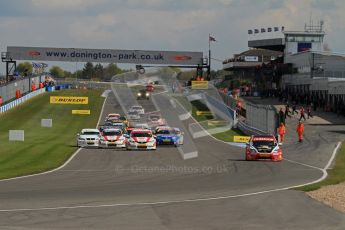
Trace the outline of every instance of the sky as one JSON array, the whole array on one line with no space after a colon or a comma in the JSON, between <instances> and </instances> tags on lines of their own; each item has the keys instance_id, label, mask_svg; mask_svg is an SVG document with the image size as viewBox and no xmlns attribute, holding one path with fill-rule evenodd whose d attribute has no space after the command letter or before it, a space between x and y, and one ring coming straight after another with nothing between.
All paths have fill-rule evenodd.
<instances>
[{"instance_id":1,"label":"sky","mask_svg":"<svg viewBox=\"0 0 345 230\"><path fill-rule=\"evenodd\" d=\"M325 42L333 52L345 53L345 45L343 41L345 36L345 0L0 0L0 48L3 53L7 46L28 46L88 48L98 48L140 50L202 51L207 57L208 51L208 37L210 33L217 41L211 44L212 55L214 59L212 69L222 69L222 61L248 49L247 42L247 33L248 29L284 26L286 30L303 30L305 24L312 18L315 25L318 20L324 20L324 29L326 33ZM73 71L82 67L82 63L58 63L61 67ZM0 63L0 74L5 74L5 63Z\"/></svg>"}]
</instances>

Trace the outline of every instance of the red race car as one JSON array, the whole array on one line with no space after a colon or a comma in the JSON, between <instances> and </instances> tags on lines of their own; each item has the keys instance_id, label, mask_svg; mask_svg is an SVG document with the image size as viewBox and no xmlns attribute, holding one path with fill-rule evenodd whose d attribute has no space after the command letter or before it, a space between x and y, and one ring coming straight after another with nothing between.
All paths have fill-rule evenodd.
<instances>
[{"instance_id":1,"label":"red race car","mask_svg":"<svg viewBox=\"0 0 345 230\"><path fill-rule=\"evenodd\" d=\"M252 135L248 143L246 145L246 160L250 161L253 160L265 159L269 159L273 161L281 161L282 159L282 152L281 145L273 135Z\"/></svg>"},{"instance_id":2,"label":"red race car","mask_svg":"<svg viewBox=\"0 0 345 230\"><path fill-rule=\"evenodd\" d=\"M155 91L154 90L154 85L152 83L148 83L146 86L146 91L151 92Z\"/></svg>"}]
</instances>

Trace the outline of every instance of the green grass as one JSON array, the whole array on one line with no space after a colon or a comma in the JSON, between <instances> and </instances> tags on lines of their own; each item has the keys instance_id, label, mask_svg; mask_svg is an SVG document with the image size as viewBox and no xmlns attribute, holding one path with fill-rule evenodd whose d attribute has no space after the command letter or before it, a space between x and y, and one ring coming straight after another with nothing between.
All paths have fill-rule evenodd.
<instances>
[{"instance_id":1,"label":"green grass","mask_svg":"<svg viewBox=\"0 0 345 230\"><path fill-rule=\"evenodd\" d=\"M233 137L236 136L245 136L245 134L244 134L238 129L232 128L234 129L231 129L227 131L215 134L213 134L214 137L225 142L233 142Z\"/></svg>"},{"instance_id":2,"label":"green grass","mask_svg":"<svg viewBox=\"0 0 345 230\"><path fill-rule=\"evenodd\" d=\"M64 90L40 95L17 107L0 116L0 179L42 172L55 168L62 164L76 151L76 135L82 128L95 127L97 123L103 102L105 98L100 97L102 91L96 90ZM89 105L71 105L49 104L49 97L54 95L59 96L89 96ZM8 130L25 130L25 142L16 141L8 141ZM71 115L71 109L91 109L91 115ZM40 127L41 118L49 118L53 119L53 128L48 128Z\"/></svg>"},{"instance_id":3,"label":"green grass","mask_svg":"<svg viewBox=\"0 0 345 230\"><path fill-rule=\"evenodd\" d=\"M192 115L195 120L196 120L206 129L216 128L216 126L209 126L207 123L208 120L212 120L213 116L198 115L197 116L196 111L210 111L208 107L200 101L196 100L191 102L188 101L186 97L182 96L174 96L175 99L185 108L189 111L192 110ZM214 137L220 140L227 142L233 142L233 136L243 136L244 134L238 129L233 128L224 132L213 134Z\"/></svg>"},{"instance_id":4,"label":"green grass","mask_svg":"<svg viewBox=\"0 0 345 230\"><path fill-rule=\"evenodd\" d=\"M295 189L297 190L304 191L306 192L316 190L324 186L338 184L345 181L345 145L344 147L345 141L344 143L343 141L342 146L337 154L334 168L329 170L328 171L328 177L324 180L318 183L301 187Z\"/></svg>"},{"instance_id":5,"label":"green grass","mask_svg":"<svg viewBox=\"0 0 345 230\"><path fill-rule=\"evenodd\" d=\"M197 115L197 111L201 111L210 112L209 108L204 104L200 101L199 100L195 100L190 102L192 106L192 116L199 122L207 121L208 120L212 120L213 118L213 116L211 115Z\"/></svg>"}]
</instances>

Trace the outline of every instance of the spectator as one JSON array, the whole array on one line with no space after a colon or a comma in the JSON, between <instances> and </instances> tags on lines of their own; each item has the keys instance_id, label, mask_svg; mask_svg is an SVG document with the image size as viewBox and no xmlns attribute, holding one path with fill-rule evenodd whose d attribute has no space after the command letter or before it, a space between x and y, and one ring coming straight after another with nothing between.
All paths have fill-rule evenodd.
<instances>
[{"instance_id":1,"label":"spectator","mask_svg":"<svg viewBox=\"0 0 345 230\"><path fill-rule=\"evenodd\" d=\"M280 108L278 116L279 116L279 123L281 123L285 124L285 115L282 108Z\"/></svg>"},{"instance_id":2,"label":"spectator","mask_svg":"<svg viewBox=\"0 0 345 230\"><path fill-rule=\"evenodd\" d=\"M303 117L304 121L306 120L305 115L305 111L303 107L301 107L300 112L300 116L299 120L300 122Z\"/></svg>"},{"instance_id":3,"label":"spectator","mask_svg":"<svg viewBox=\"0 0 345 230\"><path fill-rule=\"evenodd\" d=\"M307 110L308 120L311 116L312 119L313 116L311 114L311 106L310 104L307 108Z\"/></svg>"}]
</instances>

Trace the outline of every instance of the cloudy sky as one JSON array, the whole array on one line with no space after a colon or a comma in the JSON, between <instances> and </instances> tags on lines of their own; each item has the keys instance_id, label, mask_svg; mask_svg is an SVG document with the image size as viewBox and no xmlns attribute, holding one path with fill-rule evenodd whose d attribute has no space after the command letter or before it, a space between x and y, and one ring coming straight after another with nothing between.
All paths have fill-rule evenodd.
<instances>
[{"instance_id":1,"label":"cloudy sky","mask_svg":"<svg viewBox=\"0 0 345 230\"><path fill-rule=\"evenodd\" d=\"M134 49L157 50L203 51L206 56L208 48L208 33L212 34L217 40L212 46L212 56L217 59L222 60L247 49L247 29L275 26L285 26L285 30L300 30L304 28L304 24L312 17L315 22L322 19L325 23L326 42L334 52L345 52L344 38L345 34L345 0L339 0L0 0L0 45L1 51L6 51L6 46L37 46L87 48ZM214 68L219 70L222 66L220 62L214 61ZM62 67L73 69L75 64L63 64ZM1 64L0 73L4 73L5 64Z\"/></svg>"}]
</instances>

